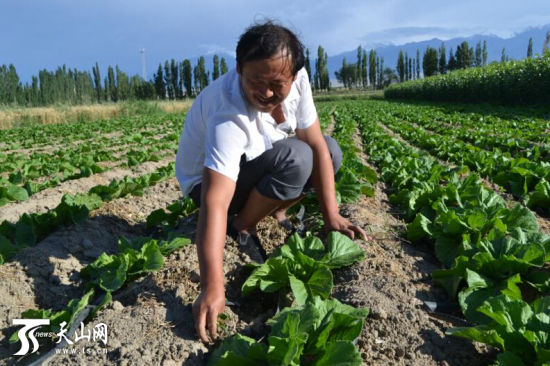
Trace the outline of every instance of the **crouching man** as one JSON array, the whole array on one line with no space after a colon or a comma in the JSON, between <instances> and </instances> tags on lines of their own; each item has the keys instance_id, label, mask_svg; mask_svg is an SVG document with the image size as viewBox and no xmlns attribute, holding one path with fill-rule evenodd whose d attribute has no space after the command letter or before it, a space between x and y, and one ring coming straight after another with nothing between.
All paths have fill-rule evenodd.
<instances>
[{"instance_id":1,"label":"crouching man","mask_svg":"<svg viewBox=\"0 0 550 366\"><path fill-rule=\"evenodd\" d=\"M268 22L264 24L250 26L240 38L236 50L237 66L203 90L194 102L187 115L176 159L176 173L184 195L189 196L200 206L196 242L199 260L201 292L193 306L193 314L196 331L202 341L208 342L207 329L212 339L216 337L217 317L225 308L223 253L226 234L253 236L256 224L269 214L284 224L286 209L299 200L305 187L310 185L315 189L327 231L339 231L353 238L357 234L366 239L365 231L341 216L336 202L334 176L341 163L342 153L336 141L322 134L312 95L309 79L304 67L304 47L295 35L284 27Z\"/></svg>"}]
</instances>

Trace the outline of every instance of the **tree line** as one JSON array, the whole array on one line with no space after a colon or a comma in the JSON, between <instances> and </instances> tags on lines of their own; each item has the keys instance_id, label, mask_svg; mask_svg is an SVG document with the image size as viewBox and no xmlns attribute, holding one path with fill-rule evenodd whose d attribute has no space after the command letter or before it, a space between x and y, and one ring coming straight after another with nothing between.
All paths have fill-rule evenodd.
<instances>
[{"instance_id":1,"label":"tree line","mask_svg":"<svg viewBox=\"0 0 550 366\"><path fill-rule=\"evenodd\" d=\"M145 80L139 75L130 76L118 67L108 66L106 75L103 75L97 62L92 68L91 72L68 68L64 65L53 71L43 70L39 71L38 76L32 76L30 83L22 83L13 64L0 66L0 105L16 105L29 107L56 104L83 104L140 100L174 100L193 97L197 95L213 81L228 72L228 64L224 57L213 55L211 72L207 70L205 56L198 57L196 65L192 65L189 59L179 61L172 59L159 64L151 80ZM320 45L314 71L312 75L309 50L306 50L306 66L313 88L319 90L328 90L330 86L329 73L327 67L328 55Z\"/></svg>"},{"instance_id":2,"label":"tree line","mask_svg":"<svg viewBox=\"0 0 550 366\"><path fill-rule=\"evenodd\" d=\"M356 63L348 63L346 59L343 59L341 68L335 72L336 79L347 88L355 87L379 89L392 82L395 75L392 69L388 68L384 68L384 58L377 55L376 51L372 49L368 52L360 46L357 49Z\"/></svg>"},{"instance_id":3,"label":"tree line","mask_svg":"<svg viewBox=\"0 0 550 366\"><path fill-rule=\"evenodd\" d=\"M451 71L473 67L486 66L488 62L487 41L479 42L475 46L470 46L467 41L463 41L455 50L451 48L447 54L444 41L438 49L428 46L421 57L418 48L415 55L409 55L401 50L399 52L395 69L383 66L383 58L376 57L376 51L370 50L368 59L366 51L359 46L357 50L357 59L355 63L350 63L344 58L340 69L335 72L336 79L347 88L358 87L363 88L370 87L374 89L383 88L394 82L401 82L418 79L438 74L445 74ZM550 31L547 31L543 46L542 53L549 53ZM527 58L533 58L533 40L531 36L528 43L527 52ZM503 47L500 61L505 62L511 60Z\"/></svg>"},{"instance_id":4,"label":"tree line","mask_svg":"<svg viewBox=\"0 0 550 366\"><path fill-rule=\"evenodd\" d=\"M204 55L199 58L196 65L192 66L189 58L179 62L173 59L160 63L156 72L151 80L145 80L139 75L130 76L118 67L108 66L106 73L103 77L98 62L93 66L91 72L68 68L64 65L59 67L55 71L40 70L37 75L32 75L30 83L22 83L13 64L7 65L0 65L0 104L24 106L44 106L58 103L71 105L138 100L172 100L195 96L210 83L210 79L215 80L229 70L225 58L214 55L212 73L206 71L206 61Z\"/></svg>"},{"instance_id":5,"label":"tree line","mask_svg":"<svg viewBox=\"0 0 550 366\"><path fill-rule=\"evenodd\" d=\"M207 71L205 57L201 56L194 67L189 59L178 61L171 59L159 64L156 72L150 80L145 80L138 75L130 76L118 67L108 66L106 75L102 77L98 62L93 66L91 72L68 68L64 65L54 71L42 70L27 83L21 82L14 65L0 65L0 105L41 106L59 103L68 104L83 104L137 100L173 100L194 97L210 83L229 71L225 58L214 54L212 71ZM455 51L451 48L447 54L444 41L439 48L427 47L421 59L419 49L414 56L400 50L395 69L384 66L384 58L379 56L374 49L368 51L359 45L355 62L349 62L344 58L340 69L335 72L336 79L346 87L381 89L395 82L402 82L438 74L444 74L454 70L487 65L487 42L478 42L473 48L464 40ZM310 52L307 48L305 66L314 90L329 90L331 86L328 68L328 55L322 46L318 46L313 71ZM549 52L550 30L547 34L542 50L543 54ZM530 37L527 49L527 58L533 57L533 39ZM509 60L504 48L501 54L501 62Z\"/></svg>"}]
</instances>

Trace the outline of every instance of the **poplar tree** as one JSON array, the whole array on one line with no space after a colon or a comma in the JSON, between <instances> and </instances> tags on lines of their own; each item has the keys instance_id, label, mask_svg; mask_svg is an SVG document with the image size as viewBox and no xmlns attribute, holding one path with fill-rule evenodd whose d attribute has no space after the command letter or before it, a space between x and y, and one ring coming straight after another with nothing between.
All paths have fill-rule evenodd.
<instances>
[{"instance_id":1,"label":"poplar tree","mask_svg":"<svg viewBox=\"0 0 550 366\"><path fill-rule=\"evenodd\" d=\"M8 66L3 65L0 69L0 93L1 101L7 104L17 104L17 91L20 87L20 83L18 74L14 65L12 63Z\"/></svg>"},{"instance_id":2,"label":"poplar tree","mask_svg":"<svg viewBox=\"0 0 550 366\"><path fill-rule=\"evenodd\" d=\"M443 41L439 49L439 73L441 74L445 74L447 70L446 50L444 43Z\"/></svg>"},{"instance_id":3,"label":"poplar tree","mask_svg":"<svg viewBox=\"0 0 550 366\"><path fill-rule=\"evenodd\" d=\"M506 56L506 52L505 47L503 47L501 53L501 62L503 63L508 61L509 59L507 55Z\"/></svg>"},{"instance_id":4,"label":"poplar tree","mask_svg":"<svg viewBox=\"0 0 550 366\"><path fill-rule=\"evenodd\" d=\"M116 102L118 101L118 93L116 84L115 79L114 69L110 66L108 68L107 76L108 86L107 91L108 89L108 97L111 101Z\"/></svg>"},{"instance_id":5,"label":"poplar tree","mask_svg":"<svg viewBox=\"0 0 550 366\"><path fill-rule=\"evenodd\" d=\"M531 36L529 39L527 50L527 58L532 58L533 54L533 39Z\"/></svg>"},{"instance_id":6,"label":"poplar tree","mask_svg":"<svg viewBox=\"0 0 550 366\"><path fill-rule=\"evenodd\" d=\"M178 63L174 60L176 59L171 59L170 64L170 69L171 73L170 78L171 85L173 92L173 99L181 98L181 94L182 94L179 88L179 72Z\"/></svg>"},{"instance_id":7,"label":"poplar tree","mask_svg":"<svg viewBox=\"0 0 550 366\"><path fill-rule=\"evenodd\" d=\"M193 75L194 95L198 95L200 92L200 73L198 65L197 64L194 68L193 66Z\"/></svg>"},{"instance_id":8,"label":"poplar tree","mask_svg":"<svg viewBox=\"0 0 550 366\"><path fill-rule=\"evenodd\" d=\"M550 51L549 52L550 35L550 31L547 31L542 51L543 55L548 54Z\"/></svg>"},{"instance_id":9,"label":"poplar tree","mask_svg":"<svg viewBox=\"0 0 550 366\"><path fill-rule=\"evenodd\" d=\"M473 66L474 62L474 52L473 48L469 47L468 41L463 41L457 48L455 56L457 65L457 68L461 68L463 69L468 68Z\"/></svg>"},{"instance_id":10,"label":"poplar tree","mask_svg":"<svg viewBox=\"0 0 550 366\"><path fill-rule=\"evenodd\" d=\"M308 75L308 80L311 84L312 73L311 75L311 71L310 54L309 49L306 48L305 63L305 68Z\"/></svg>"},{"instance_id":11,"label":"poplar tree","mask_svg":"<svg viewBox=\"0 0 550 366\"><path fill-rule=\"evenodd\" d=\"M405 77L404 60L404 55L402 50L400 50L398 56L397 64L396 68L397 74L399 78L399 82L403 82Z\"/></svg>"},{"instance_id":12,"label":"poplar tree","mask_svg":"<svg viewBox=\"0 0 550 366\"><path fill-rule=\"evenodd\" d=\"M218 55L215 54L213 57L213 68L212 79L215 80L220 76L219 62L219 58Z\"/></svg>"},{"instance_id":13,"label":"poplar tree","mask_svg":"<svg viewBox=\"0 0 550 366\"><path fill-rule=\"evenodd\" d=\"M178 65L178 75L179 73L178 82L178 86L179 98L182 99L186 94L184 91L184 66L183 62L179 62Z\"/></svg>"},{"instance_id":14,"label":"poplar tree","mask_svg":"<svg viewBox=\"0 0 550 366\"><path fill-rule=\"evenodd\" d=\"M416 78L419 79L420 79L420 53L419 49L417 49L416 54Z\"/></svg>"},{"instance_id":15,"label":"poplar tree","mask_svg":"<svg viewBox=\"0 0 550 366\"><path fill-rule=\"evenodd\" d=\"M380 90L382 87L383 89L383 77L384 63L384 59L385 58L381 57L378 65L378 81Z\"/></svg>"},{"instance_id":16,"label":"poplar tree","mask_svg":"<svg viewBox=\"0 0 550 366\"><path fill-rule=\"evenodd\" d=\"M373 89L375 88L376 74L376 61L377 59L375 50L371 49L369 53L369 66L368 64L369 71L369 80L370 84Z\"/></svg>"},{"instance_id":17,"label":"poplar tree","mask_svg":"<svg viewBox=\"0 0 550 366\"><path fill-rule=\"evenodd\" d=\"M191 97L193 93L192 88L192 69L191 62L187 59L186 58L183 62L183 84L185 88L186 94L187 97ZM222 60L223 62L223 57Z\"/></svg>"},{"instance_id":18,"label":"poplar tree","mask_svg":"<svg viewBox=\"0 0 550 366\"><path fill-rule=\"evenodd\" d=\"M117 92L117 96L119 100L125 100L129 99L130 89L128 77L116 64L116 78Z\"/></svg>"},{"instance_id":19,"label":"poplar tree","mask_svg":"<svg viewBox=\"0 0 550 366\"><path fill-rule=\"evenodd\" d=\"M101 80L100 71L97 61L95 65L92 69L94 84L95 92L96 90L97 103L100 103L101 99L101 91L102 93Z\"/></svg>"},{"instance_id":20,"label":"poplar tree","mask_svg":"<svg viewBox=\"0 0 550 366\"><path fill-rule=\"evenodd\" d=\"M356 86L358 86L360 84L361 76L361 66L362 48L360 44L357 49L356 62L355 67L356 65L355 74L356 74L355 81Z\"/></svg>"},{"instance_id":21,"label":"poplar tree","mask_svg":"<svg viewBox=\"0 0 550 366\"><path fill-rule=\"evenodd\" d=\"M487 41L485 40L484 40L482 52L482 62L483 66L487 65L488 59Z\"/></svg>"},{"instance_id":22,"label":"poplar tree","mask_svg":"<svg viewBox=\"0 0 550 366\"><path fill-rule=\"evenodd\" d=\"M408 65L409 63L409 59L407 51L405 54L405 59L404 57L405 63L404 62L405 72L405 80L407 80L407 82L410 78Z\"/></svg>"},{"instance_id":23,"label":"poplar tree","mask_svg":"<svg viewBox=\"0 0 550 366\"><path fill-rule=\"evenodd\" d=\"M433 48L428 46L424 54L423 59L423 72L425 77L428 77L436 74L438 69L438 57L437 50Z\"/></svg>"},{"instance_id":24,"label":"poplar tree","mask_svg":"<svg viewBox=\"0 0 550 366\"><path fill-rule=\"evenodd\" d=\"M366 51L364 48L362 52L361 71L361 83L363 88L367 88L366 87L368 83L367 78L367 70L368 64Z\"/></svg>"},{"instance_id":25,"label":"poplar tree","mask_svg":"<svg viewBox=\"0 0 550 366\"><path fill-rule=\"evenodd\" d=\"M168 98L170 100L174 99L174 92L172 78L172 71L170 67L170 64L168 60L166 60L164 66L164 82Z\"/></svg>"},{"instance_id":26,"label":"poplar tree","mask_svg":"<svg viewBox=\"0 0 550 366\"><path fill-rule=\"evenodd\" d=\"M322 74L323 86L325 90L329 91L330 89L330 79L328 69L328 55L326 51L325 51L324 55L323 64L323 70Z\"/></svg>"},{"instance_id":27,"label":"poplar tree","mask_svg":"<svg viewBox=\"0 0 550 366\"><path fill-rule=\"evenodd\" d=\"M452 47L449 52L449 59L448 63L447 68L449 71L452 71L457 69L457 65L454 53Z\"/></svg>"},{"instance_id":28,"label":"poplar tree","mask_svg":"<svg viewBox=\"0 0 550 366\"><path fill-rule=\"evenodd\" d=\"M480 41L476 44L475 53L475 66L477 67L482 66L482 54L481 41Z\"/></svg>"},{"instance_id":29,"label":"poplar tree","mask_svg":"<svg viewBox=\"0 0 550 366\"><path fill-rule=\"evenodd\" d=\"M327 67L328 55L324 50L322 46L318 46L317 59L315 65L314 85L315 89L329 90L330 84L329 75Z\"/></svg>"},{"instance_id":30,"label":"poplar tree","mask_svg":"<svg viewBox=\"0 0 550 366\"><path fill-rule=\"evenodd\" d=\"M226 61L224 57L222 57L220 63L221 75L223 75L227 73L228 71L228 67Z\"/></svg>"},{"instance_id":31,"label":"poplar tree","mask_svg":"<svg viewBox=\"0 0 550 366\"><path fill-rule=\"evenodd\" d=\"M205 59L202 55L198 60L196 65L193 71L195 86L195 92L197 95L201 91L208 85L209 79L209 73L206 72L205 63Z\"/></svg>"},{"instance_id":32,"label":"poplar tree","mask_svg":"<svg viewBox=\"0 0 550 366\"><path fill-rule=\"evenodd\" d=\"M156 95L159 99L164 100L166 96L166 92L164 79L162 66L159 62L158 70L157 68L157 73L153 76Z\"/></svg>"},{"instance_id":33,"label":"poplar tree","mask_svg":"<svg viewBox=\"0 0 550 366\"><path fill-rule=\"evenodd\" d=\"M335 72L336 79L343 84L345 88L350 88L356 81L356 64L348 64L345 57L343 59L341 68Z\"/></svg>"}]
</instances>

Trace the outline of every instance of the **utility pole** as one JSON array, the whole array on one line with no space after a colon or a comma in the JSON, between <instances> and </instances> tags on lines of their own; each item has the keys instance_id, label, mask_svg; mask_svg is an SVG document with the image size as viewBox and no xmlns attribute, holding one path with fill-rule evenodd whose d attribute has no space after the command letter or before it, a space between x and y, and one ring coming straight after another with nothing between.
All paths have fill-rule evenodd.
<instances>
[{"instance_id":1,"label":"utility pole","mask_svg":"<svg viewBox=\"0 0 550 366\"><path fill-rule=\"evenodd\" d=\"M140 49L141 59L142 77L145 82L147 80L146 75L146 70L145 53L145 49L143 48Z\"/></svg>"}]
</instances>

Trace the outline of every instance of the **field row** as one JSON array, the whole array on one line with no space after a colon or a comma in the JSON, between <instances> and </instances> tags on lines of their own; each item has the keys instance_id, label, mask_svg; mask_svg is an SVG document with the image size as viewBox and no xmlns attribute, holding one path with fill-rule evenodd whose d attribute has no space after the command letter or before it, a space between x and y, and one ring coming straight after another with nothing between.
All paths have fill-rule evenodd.
<instances>
[{"instance_id":1,"label":"field row","mask_svg":"<svg viewBox=\"0 0 550 366\"><path fill-rule=\"evenodd\" d=\"M443 134L437 134L418 125L415 119L410 117L405 120L391 116L393 109L400 108L393 103L389 103L369 101L362 104L363 108L368 109L373 118L386 126L412 144L426 150L440 158L459 165L464 165L473 171L488 179L527 204L531 208L546 216L550 215L550 186L548 182L550 178L550 163L544 161L540 156L518 157L514 157L497 149L484 149L462 141L454 129L449 129Z\"/></svg>"},{"instance_id":2,"label":"field row","mask_svg":"<svg viewBox=\"0 0 550 366\"><path fill-rule=\"evenodd\" d=\"M464 316L477 326L449 329L448 334L459 336L489 344L504 351L498 358L499 364L537 364L548 362L550 343L546 333L550 311L550 273L544 267L550 259L550 238L542 233L532 212L518 204L510 209L498 194L487 189L476 174L463 175L468 172L462 167L455 168L442 165L429 154L410 147L389 136L379 125L380 117L364 104L349 104L339 114L339 123L358 123L369 158L381 168L381 179L391 185L393 192L389 201L403 208L408 221L407 238L414 242L431 241L437 257L446 268L433 273L434 280L446 289L451 298L457 297Z\"/></svg>"}]
</instances>

